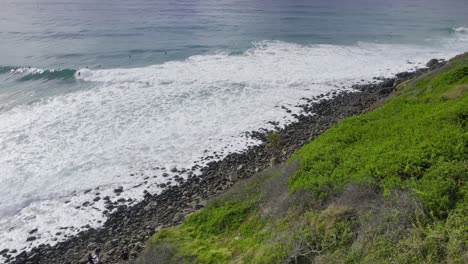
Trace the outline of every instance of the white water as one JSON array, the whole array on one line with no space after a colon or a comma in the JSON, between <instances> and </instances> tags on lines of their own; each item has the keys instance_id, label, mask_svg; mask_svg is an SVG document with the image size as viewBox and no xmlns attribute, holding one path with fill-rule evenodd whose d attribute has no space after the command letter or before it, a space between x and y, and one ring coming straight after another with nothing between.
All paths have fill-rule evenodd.
<instances>
[{"instance_id":1,"label":"white water","mask_svg":"<svg viewBox=\"0 0 468 264\"><path fill-rule=\"evenodd\" d=\"M143 68L96 70L81 69L75 76L79 81L96 83L94 89L55 96L45 101L31 105L18 106L0 114L0 242L0 248L21 249L52 241L55 233L74 234L83 225L99 226L98 220L104 220L102 200L88 207L74 208L86 201L91 201L96 194L113 196L113 188L123 186L125 191L120 197L141 199L143 190L159 191L156 184L166 181L161 175L174 167L189 168L206 153L228 153L242 150L256 142L244 136L244 132L268 126L266 121L277 121L283 125L295 119L278 106L289 106L296 114L300 109L293 107L304 97L309 97L354 84L362 80L369 81L374 76L391 76L398 72L423 66L430 58L449 58L465 50L468 43L464 34L457 34L454 39L442 41L435 47L359 43L353 46L314 45L304 46L281 42L262 42L240 55L216 54L190 57L184 61L175 61ZM38 227L36 242L26 243L28 231ZM144 177L150 177L146 185L135 187L144 181ZM58 229L66 226L76 227L65 230ZM153 166L167 168L154 170ZM84 195L86 189L94 190Z\"/></svg>"},{"instance_id":2,"label":"white water","mask_svg":"<svg viewBox=\"0 0 468 264\"><path fill-rule=\"evenodd\" d=\"M464 34L468 33L468 28L464 27L460 27L456 28L453 28L454 32L462 34Z\"/></svg>"}]
</instances>

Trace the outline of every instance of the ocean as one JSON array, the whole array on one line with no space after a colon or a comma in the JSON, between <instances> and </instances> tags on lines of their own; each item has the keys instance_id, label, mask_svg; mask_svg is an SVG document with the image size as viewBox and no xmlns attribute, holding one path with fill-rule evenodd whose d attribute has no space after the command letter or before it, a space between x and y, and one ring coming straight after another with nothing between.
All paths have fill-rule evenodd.
<instances>
[{"instance_id":1,"label":"ocean","mask_svg":"<svg viewBox=\"0 0 468 264\"><path fill-rule=\"evenodd\" d=\"M305 98L335 90L349 90L352 84L369 82L374 77L390 77L398 72L423 67L430 58L448 59L468 49L468 1L464 0L361 0L297 1L235 0L178 1L148 0L2 0L0 13L0 249L29 249L42 243L55 243L89 227L99 227L105 220L103 200L93 201L96 196L115 198L114 188L122 186L124 191L118 198L125 198L131 204L142 199L144 189L154 193L161 191L159 184L169 182L163 174L173 175L173 168L180 170L207 163L200 158L216 153L220 159L231 152L240 152L260 142L246 136L246 132L262 128L272 129L271 121L284 125L295 120L293 116L302 110L297 106ZM34 229L37 240L25 242ZM289 114L281 105L292 109Z\"/></svg>"}]
</instances>

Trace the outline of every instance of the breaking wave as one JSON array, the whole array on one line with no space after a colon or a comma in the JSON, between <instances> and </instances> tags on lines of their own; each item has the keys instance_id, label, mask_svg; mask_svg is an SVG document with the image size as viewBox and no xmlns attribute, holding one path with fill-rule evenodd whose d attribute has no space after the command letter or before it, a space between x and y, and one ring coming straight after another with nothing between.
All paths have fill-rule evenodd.
<instances>
[{"instance_id":1,"label":"breaking wave","mask_svg":"<svg viewBox=\"0 0 468 264\"><path fill-rule=\"evenodd\" d=\"M51 240L58 231L65 235L76 233L79 229L60 230L64 226L99 226L103 217L104 201L93 202L93 206L83 207L83 203L93 200L97 192L102 196L114 196L113 187L124 186L123 198L141 199L143 190L159 191L157 184L168 182L163 173L170 173L170 167L190 168L206 153L218 153L220 158L230 153L241 151L258 142L245 137L244 132L268 126L268 120L283 125L293 121L300 109L294 106L304 97L310 97L334 90L339 90L361 81L369 81L376 76L388 77L398 72L423 67L428 60L434 58L449 58L466 50L466 42L453 42L437 47L389 44L361 43L351 46L329 45L302 45L277 41L263 41L254 44L248 51L233 54L223 53L193 56L181 61L172 61L147 67L124 69L103 69L57 70L17 67L0 67L0 74L9 74L20 80L54 79L77 80L91 84L93 88L55 95L34 104L20 105L0 113L0 232L3 237L0 248L16 248L24 246L29 231L38 227L37 238L28 248ZM292 113L285 112L282 105L289 107Z\"/></svg>"},{"instance_id":2,"label":"breaking wave","mask_svg":"<svg viewBox=\"0 0 468 264\"><path fill-rule=\"evenodd\" d=\"M29 67L2 66L0 66L0 74L7 74L11 77L19 81L42 80L75 80L74 75L77 70L69 69L48 69Z\"/></svg>"}]
</instances>

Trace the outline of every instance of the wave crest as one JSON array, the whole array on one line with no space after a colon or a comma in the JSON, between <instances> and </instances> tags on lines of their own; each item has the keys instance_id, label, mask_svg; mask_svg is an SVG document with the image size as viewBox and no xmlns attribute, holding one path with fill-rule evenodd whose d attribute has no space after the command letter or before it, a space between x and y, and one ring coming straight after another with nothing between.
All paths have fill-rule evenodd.
<instances>
[{"instance_id":1,"label":"wave crest","mask_svg":"<svg viewBox=\"0 0 468 264\"><path fill-rule=\"evenodd\" d=\"M75 79L75 74L76 70L70 69L49 69L30 67L1 66L0 67L0 74L8 74L19 81L40 80L53 80L57 79L62 80L71 80Z\"/></svg>"},{"instance_id":2,"label":"wave crest","mask_svg":"<svg viewBox=\"0 0 468 264\"><path fill-rule=\"evenodd\" d=\"M468 28L464 27L459 27L457 28L452 28L452 29L455 33L468 34Z\"/></svg>"}]
</instances>

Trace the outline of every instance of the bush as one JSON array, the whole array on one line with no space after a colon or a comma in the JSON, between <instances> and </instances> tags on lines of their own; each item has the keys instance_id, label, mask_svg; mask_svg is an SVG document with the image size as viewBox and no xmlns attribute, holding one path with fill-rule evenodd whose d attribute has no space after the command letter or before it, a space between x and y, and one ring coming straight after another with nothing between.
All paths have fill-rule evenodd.
<instances>
[{"instance_id":1,"label":"bush","mask_svg":"<svg viewBox=\"0 0 468 264\"><path fill-rule=\"evenodd\" d=\"M267 144L266 145L267 148L279 148L282 144L279 134L275 132L270 132L266 137Z\"/></svg>"}]
</instances>

